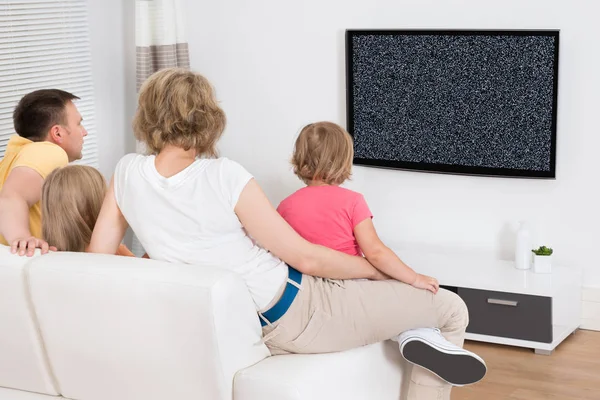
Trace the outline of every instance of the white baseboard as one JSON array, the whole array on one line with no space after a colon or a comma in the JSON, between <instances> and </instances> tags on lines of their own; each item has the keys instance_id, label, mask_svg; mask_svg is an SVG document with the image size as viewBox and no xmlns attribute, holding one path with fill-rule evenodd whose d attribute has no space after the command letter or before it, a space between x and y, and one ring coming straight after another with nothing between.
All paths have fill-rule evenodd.
<instances>
[{"instance_id":1,"label":"white baseboard","mask_svg":"<svg viewBox=\"0 0 600 400\"><path fill-rule=\"evenodd\" d=\"M600 288L594 287L584 287L582 291L582 319L580 328L590 330L600 331Z\"/></svg>"},{"instance_id":2,"label":"white baseboard","mask_svg":"<svg viewBox=\"0 0 600 400\"><path fill-rule=\"evenodd\" d=\"M600 319L582 319L580 327L580 329L598 331L600 331Z\"/></svg>"}]
</instances>

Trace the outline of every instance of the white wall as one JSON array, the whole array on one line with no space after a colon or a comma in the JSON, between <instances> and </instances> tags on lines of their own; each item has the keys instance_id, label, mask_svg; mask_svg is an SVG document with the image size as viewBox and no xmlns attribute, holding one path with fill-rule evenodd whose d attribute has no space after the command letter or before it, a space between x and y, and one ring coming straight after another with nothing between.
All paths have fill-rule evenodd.
<instances>
[{"instance_id":1,"label":"white wall","mask_svg":"<svg viewBox=\"0 0 600 400\"><path fill-rule=\"evenodd\" d=\"M117 162L124 154L135 151L135 141L131 128L131 123L135 110L136 97L135 46L135 5L133 0L124 1L118 0L88 0L88 18L90 29L92 68L95 95L96 129L98 137L99 169L108 181L111 177ZM132 244L132 233L129 228L123 242L131 248Z\"/></svg>"},{"instance_id":2,"label":"white wall","mask_svg":"<svg viewBox=\"0 0 600 400\"><path fill-rule=\"evenodd\" d=\"M311 0L284 2L275 0L198 2L187 0L186 10L192 67L213 81L228 117L228 127L220 146L222 154L241 162L256 176L274 204L301 185L290 172L288 160L297 133L305 123L320 120L332 120L345 126L344 30L350 28L471 28L476 29L561 28L558 133L557 179L552 181L458 176L355 167L353 180L348 186L363 193L372 209L377 230L386 242L442 248L480 249L495 257L510 258L513 246L512 224L521 219L531 220L537 231L537 239L554 247L556 263L584 268L586 286L600 286L600 260L590 254L600 240L599 147L597 116L600 111L600 51L597 16L600 10L592 1L509 0L492 2L476 0L403 0Z\"/></svg>"},{"instance_id":3,"label":"white wall","mask_svg":"<svg viewBox=\"0 0 600 400\"><path fill-rule=\"evenodd\" d=\"M134 2L117 0L88 0L88 18L90 29L92 68L95 95L96 125L99 149L99 168L107 180L111 177L117 162L126 153L135 151L135 141L130 127L135 105L135 67Z\"/></svg>"}]
</instances>

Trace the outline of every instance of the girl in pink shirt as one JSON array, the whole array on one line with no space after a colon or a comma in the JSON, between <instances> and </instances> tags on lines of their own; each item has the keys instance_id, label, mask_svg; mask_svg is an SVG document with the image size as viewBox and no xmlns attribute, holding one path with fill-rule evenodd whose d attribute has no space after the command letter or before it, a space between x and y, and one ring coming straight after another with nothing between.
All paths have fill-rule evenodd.
<instances>
[{"instance_id":1,"label":"girl in pink shirt","mask_svg":"<svg viewBox=\"0 0 600 400\"><path fill-rule=\"evenodd\" d=\"M312 243L322 245L352 255L364 255L369 262L382 273L407 284L436 293L440 286L435 278L419 274L409 267L390 249L379 239L372 221L372 215L362 194L338 186L350 177L353 157L353 145L351 136L339 125L329 122L317 122L304 127L296 141L292 161L294 172L307 186L297 191L282 201L277 210L286 221L303 237Z\"/></svg>"}]
</instances>

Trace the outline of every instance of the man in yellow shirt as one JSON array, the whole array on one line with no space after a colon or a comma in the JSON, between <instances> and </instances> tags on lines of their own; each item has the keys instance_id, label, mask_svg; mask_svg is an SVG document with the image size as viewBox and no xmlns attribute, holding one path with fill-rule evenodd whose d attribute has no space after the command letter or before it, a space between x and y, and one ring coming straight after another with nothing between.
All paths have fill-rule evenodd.
<instances>
[{"instance_id":1,"label":"man in yellow shirt","mask_svg":"<svg viewBox=\"0 0 600 400\"><path fill-rule=\"evenodd\" d=\"M40 202L43 182L47 175L54 170L82 157L83 138L88 134L82 124L82 118L72 101L80 98L70 93L56 89L44 89L27 94L20 101L13 112L13 120L16 133L8 142L4 157L0 162L0 244L11 245L11 252L21 255L33 256L35 248L42 248L42 254L48 252L48 244L41 239L41 213Z\"/></svg>"}]
</instances>

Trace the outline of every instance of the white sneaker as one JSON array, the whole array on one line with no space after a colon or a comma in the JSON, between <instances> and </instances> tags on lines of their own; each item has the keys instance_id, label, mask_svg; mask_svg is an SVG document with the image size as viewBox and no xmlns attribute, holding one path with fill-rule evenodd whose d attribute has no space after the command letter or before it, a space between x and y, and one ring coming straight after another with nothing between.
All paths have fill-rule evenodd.
<instances>
[{"instance_id":1,"label":"white sneaker","mask_svg":"<svg viewBox=\"0 0 600 400\"><path fill-rule=\"evenodd\" d=\"M479 381L485 376L487 369L484 360L477 355L448 341L441 335L441 331L436 328L420 328L403 332L394 340L399 342L400 351L406 360L416 365L423 367L447 382L455 386L461 386L471 384Z\"/></svg>"}]
</instances>

